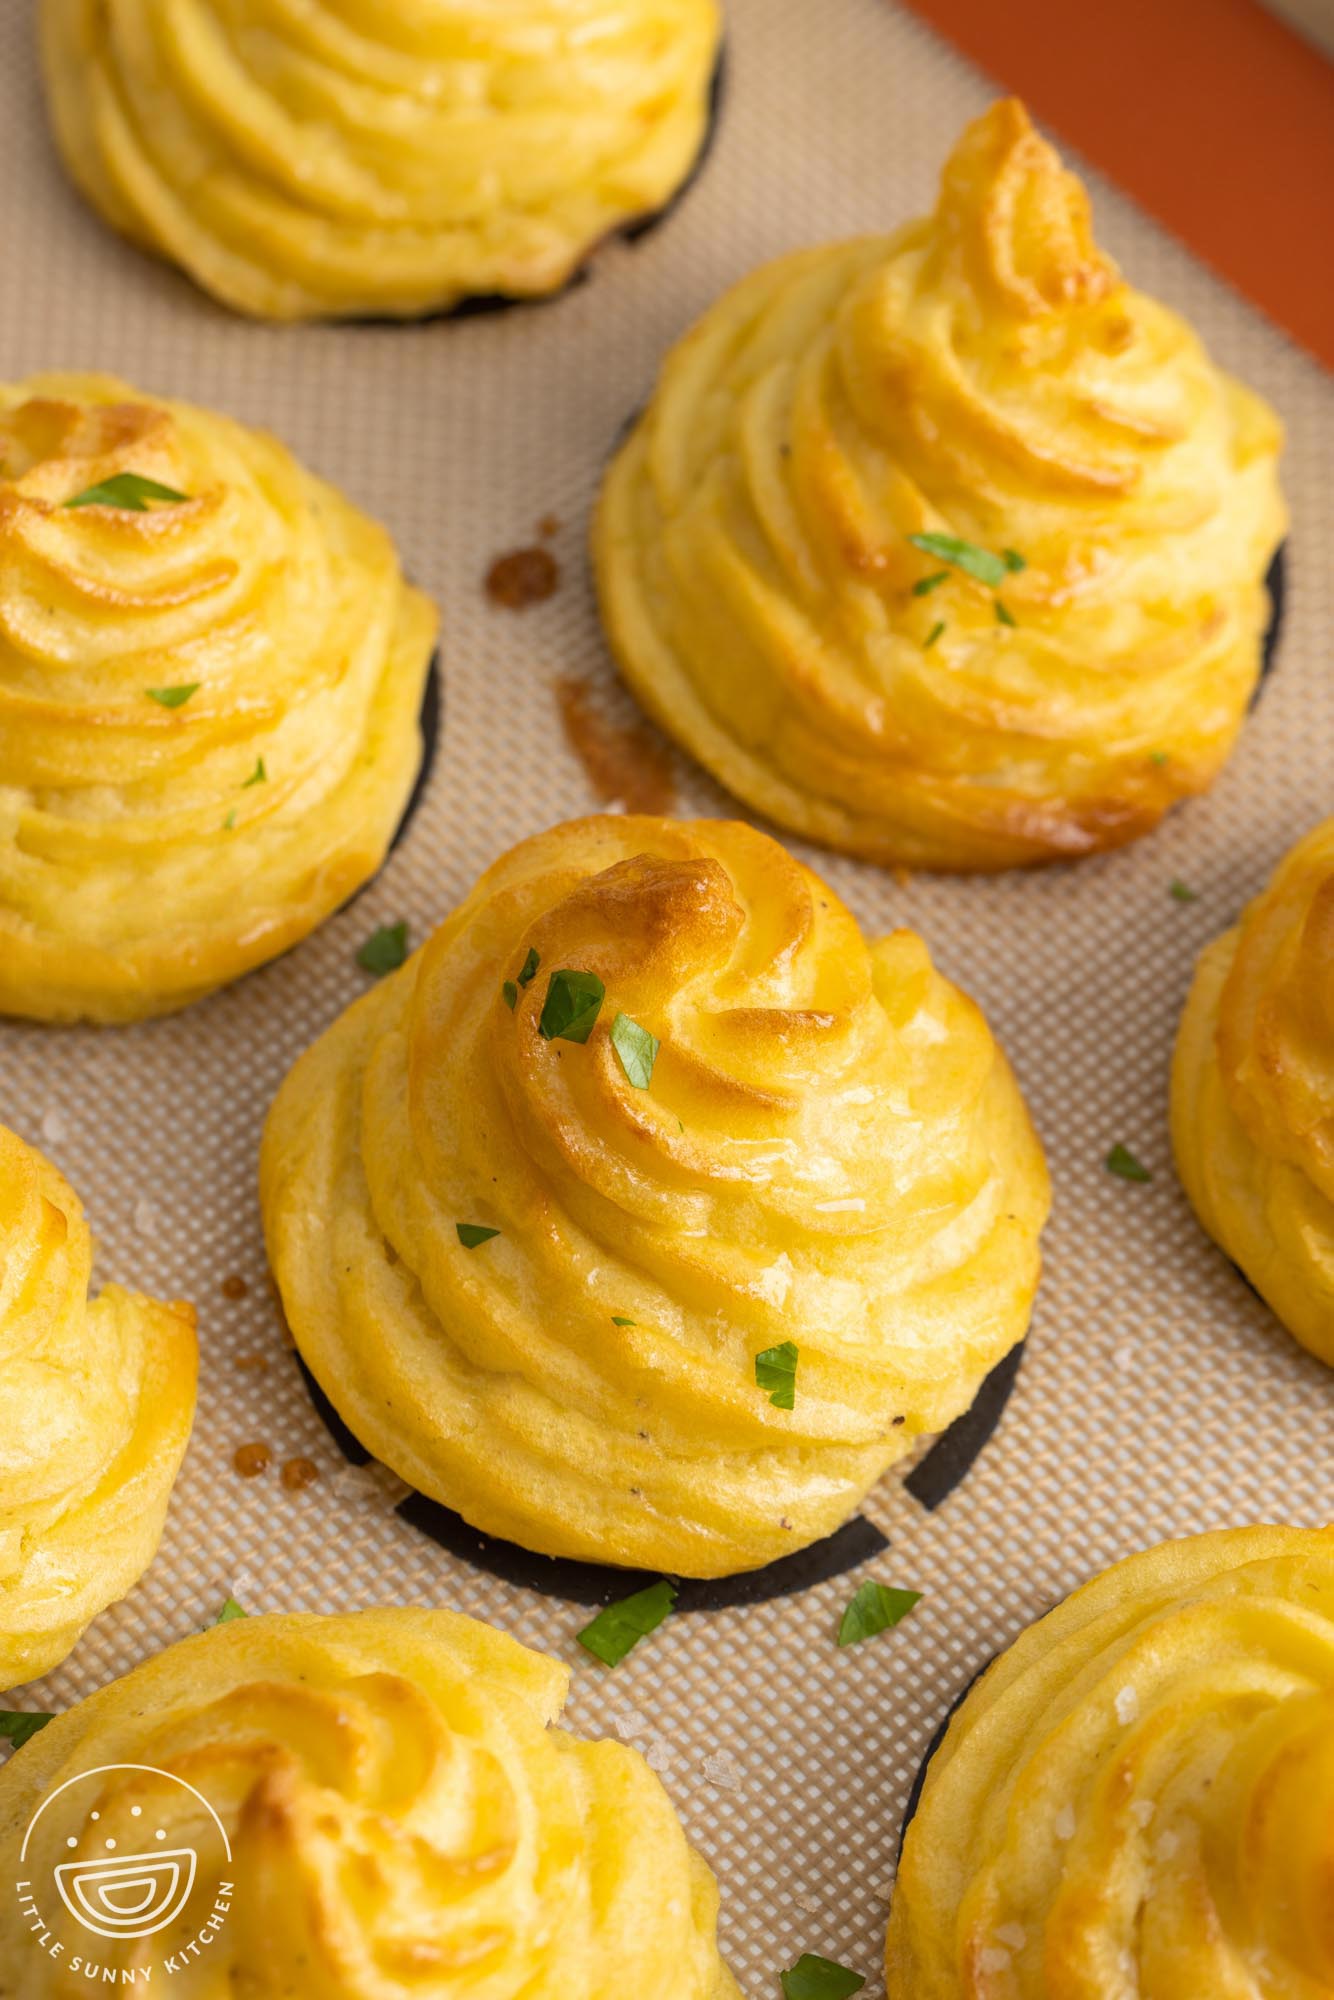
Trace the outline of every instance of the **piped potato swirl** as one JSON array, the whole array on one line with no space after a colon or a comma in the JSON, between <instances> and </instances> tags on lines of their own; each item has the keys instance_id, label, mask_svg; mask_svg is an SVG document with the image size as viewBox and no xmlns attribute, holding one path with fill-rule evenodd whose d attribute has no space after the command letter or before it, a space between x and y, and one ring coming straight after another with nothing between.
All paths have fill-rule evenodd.
<instances>
[{"instance_id":1,"label":"piped potato swirl","mask_svg":"<svg viewBox=\"0 0 1334 2000\"><path fill-rule=\"evenodd\" d=\"M172 1487L189 1439L195 1403L196 1351L193 1308L180 1303L164 1305L113 1285L89 1299L92 1242L78 1197L55 1167L14 1133L0 1126L0 1594L0 1692L36 1678L64 1659L92 1619L137 1582L156 1552Z\"/></svg>"},{"instance_id":2,"label":"piped potato swirl","mask_svg":"<svg viewBox=\"0 0 1334 2000\"><path fill-rule=\"evenodd\" d=\"M165 1853L195 1852L195 1885L177 1919L148 1938L97 1939L95 1963L127 1975L176 1960L191 2000L288 2000L627 2000L740 2000L714 1942L718 1897L711 1873L689 1847L664 1789L637 1751L612 1741L584 1742L554 1727L568 1690L568 1670L489 1627L450 1612L393 1609L338 1616L268 1616L237 1620L175 1645L59 1718L0 1769L0 1860L7 1886L22 1875L40 1889L90 1831L128 1855L145 1848L144 1828L160 1829ZM46 2000L87 1992L88 1980L8 1921L0 1933L0 1989ZM224 1916L191 1959L181 1956L223 1903ZM45 1799L23 1862L18 1860L26 1823Z\"/></svg>"},{"instance_id":3,"label":"piped potato swirl","mask_svg":"<svg viewBox=\"0 0 1334 2000\"><path fill-rule=\"evenodd\" d=\"M123 235L177 264L224 305L274 321L345 316L409 317L451 307L469 295L537 296L558 290L608 232L664 208L686 180L706 140L721 24L717 0L330 0L41 0L44 64L53 128L69 174L87 199Z\"/></svg>"},{"instance_id":4,"label":"piped potato swirl","mask_svg":"<svg viewBox=\"0 0 1334 2000\"><path fill-rule=\"evenodd\" d=\"M978 1009L936 971L920 938L901 930L869 947L833 892L768 837L737 823L606 816L563 825L512 849L403 969L353 1006L295 1065L266 1121L260 1186L270 1258L295 1340L323 1388L361 1441L409 1481L485 1530L539 1551L708 1577L758 1566L833 1531L919 1435L948 1425L1027 1328L1049 1195L1044 1159L1010 1071ZM542 1034L553 974L594 974L606 996L585 1044ZM756 1356L791 1340L800 1349L794 1409L776 1408L756 1383ZM612 1040L623 1015L659 1042L648 1089L633 1085ZM470 1249L458 1225L499 1232Z\"/></svg>"},{"instance_id":5,"label":"piped potato swirl","mask_svg":"<svg viewBox=\"0 0 1334 2000\"><path fill-rule=\"evenodd\" d=\"M1287 518L1276 479L1281 426L1264 401L1217 370L1188 324L1127 284L1093 239L1087 195L1014 101L1001 102L969 127L946 166L934 214L895 233L802 252L763 267L723 297L678 345L604 484L592 541L604 623L619 667L649 712L739 798L796 832L879 863L982 871L1075 857L1138 838L1177 800L1207 788L1230 751L1257 680L1270 604L1263 580ZM914 546L913 536L952 538L954 551Z\"/></svg>"},{"instance_id":6,"label":"piped potato swirl","mask_svg":"<svg viewBox=\"0 0 1334 2000\"><path fill-rule=\"evenodd\" d=\"M1165 1545L1117 1564L1032 1627L993 1665L963 1703L931 1761L917 1812L906 1833L888 1939L888 2000L1262 2000L1323 2000L1334 1984L1334 1531L1268 1526L1223 1531Z\"/></svg>"},{"instance_id":7,"label":"piped potato swirl","mask_svg":"<svg viewBox=\"0 0 1334 2000\"><path fill-rule=\"evenodd\" d=\"M1287 1329L1312 1353L1334 1366L1334 820L1328 820L1298 843L1236 926L1217 939L1200 958L1178 1034L1173 1070L1172 1121L1177 1169L1202 1225L1264 1297Z\"/></svg>"},{"instance_id":8,"label":"piped potato swirl","mask_svg":"<svg viewBox=\"0 0 1334 2000\"><path fill-rule=\"evenodd\" d=\"M267 435L187 404L146 397L107 376L50 376L0 389L0 1011L43 1019L121 1021L174 1010L279 953L314 928L379 867L405 806L420 759L419 708L437 624L432 606L405 585L390 537Z\"/></svg>"}]
</instances>

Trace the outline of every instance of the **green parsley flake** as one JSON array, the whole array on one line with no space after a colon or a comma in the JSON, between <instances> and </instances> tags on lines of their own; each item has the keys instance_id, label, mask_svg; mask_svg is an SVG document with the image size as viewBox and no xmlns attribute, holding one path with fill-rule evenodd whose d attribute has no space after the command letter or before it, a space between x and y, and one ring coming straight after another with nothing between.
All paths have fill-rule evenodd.
<instances>
[{"instance_id":1,"label":"green parsley flake","mask_svg":"<svg viewBox=\"0 0 1334 2000\"><path fill-rule=\"evenodd\" d=\"M639 1642L658 1627L672 1611L677 1594L676 1587L664 1579L616 1603L606 1606L577 1636L580 1644L609 1668L618 1665Z\"/></svg>"},{"instance_id":2,"label":"green parsley flake","mask_svg":"<svg viewBox=\"0 0 1334 2000\"><path fill-rule=\"evenodd\" d=\"M851 1646L894 1627L904 1619L920 1600L921 1593L885 1585L869 1578L858 1589L846 1607L839 1625L837 1642L840 1647Z\"/></svg>"},{"instance_id":3,"label":"green parsley flake","mask_svg":"<svg viewBox=\"0 0 1334 2000\"><path fill-rule=\"evenodd\" d=\"M223 823L223 830L234 830L236 823L236 812L234 808L230 810Z\"/></svg>"},{"instance_id":4,"label":"green parsley flake","mask_svg":"<svg viewBox=\"0 0 1334 2000\"><path fill-rule=\"evenodd\" d=\"M527 987L535 976L540 966L540 958L535 949L530 948L526 956L524 964L517 977L517 983L522 988Z\"/></svg>"},{"instance_id":5,"label":"green parsley flake","mask_svg":"<svg viewBox=\"0 0 1334 2000\"><path fill-rule=\"evenodd\" d=\"M1012 573L1018 573L1024 570L1027 566L1026 560L1019 552L1007 547L1001 551L1002 559L1007 569Z\"/></svg>"},{"instance_id":6,"label":"green parsley flake","mask_svg":"<svg viewBox=\"0 0 1334 2000\"><path fill-rule=\"evenodd\" d=\"M779 1409L792 1410L795 1404L795 1389L799 1350L795 1343L787 1341L756 1354L754 1365L756 1385L768 1393L771 1403Z\"/></svg>"},{"instance_id":7,"label":"green parsley flake","mask_svg":"<svg viewBox=\"0 0 1334 2000\"><path fill-rule=\"evenodd\" d=\"M511 1013L516 1010L519 989L515 981L507 980L502 983L502 996Z\"/></svg>"},{"instance_id":8,"label":"green parsley flake","mask_svg":"<svg viewBox=\"0 0 1334 2000\"><path fill-rule=\"evenodd\" d=\"M1105 1163L1107 1171L1130 1182L1145 1183L1152 1181L1153 1175L1122 1143L1116 1143L1108 1154Z\"/></svg>"},{"instance_id":9,"label":"green parsley flake","mask_svg":"<svg viewBox=\"0 0 1334 2000\"><path fill-rule=\"evenodd\" d=\"M939 621L934 625L923 643L923 650L930 650L936 643L945 631L946 627L944 621Z\"/></svg>"},{"instance_id":10,"label":"green parsley flake","mask_svg":"<svg viewBox=\"0 0 1334 2000\"><path fill-rule=\"evenodd\" d=\"M999 623L1009 627L1015 627L1017 622L1007 606L1001 598L997 597L994 601L996 617Z\"/></svg>"},{"instance_id":11,"label":"green parsley flake","mask_svg":"<svg viewBox=\"0 0 1334 2000\"><path fill-rule=\"evenodd\" d=\"M174 709L183 706L198 690L200 683L194 683L160 688L150 688L145 691L149 699L168 709Z\"/></svg>"},{"instance_id":12,"label":"green parsley flake","mask_svg":"<svg viewBox=\"0 0 1334 2000\"><path fill-rule=\"evenodd\" d=\"M500 1235L498 1228L468 1223L456 1223L456 1229L459 1242L466 1249L471 1250Z\"/></svg>"},{"instance_id":13,"label":"green parsley flake","mask_svg":"<svg viewBox=\"0 0 1334 2000\"><path fill-rule=\"evenodd\" d=\"M19 1749L54 1719L53 1713L36 1711L29 1712L0 1710L0 1738L6 1739Z\"/></svg>"},{"instance_id":14,"label":"green parsley flake","mask_svg":"<svg viewBox=\"0 0 1334 2000\"><path fill-rule=\"evenodd\" d=\"M254 770L248 779L242 784L241 789L247 789L267 780L267 772L263 757L259 756Z\"/></svg>"},{"instance_id":15,"label":"green parsley flake","mask_svg":"<svg viewBox=\"0 0 1334 2000\"><path fill-rule=\"evenodd\" d=\"M837 1963L819 1955L804 1953L794 1966L780 1975L784 2000L848 2000L867 1984L864 1977Z\"/></svg>"},{"instance_id":16,"label":"green parsley flake","mask_svg":"<svg viewBox=\"0 0 1334 2000\"><path fill-rule=\"evenodd\" d=\"M1166 765L1169 760L1169 753L1165 751L1159 750L1151 753L1149 762L1158 768Z\"/></svg>"},{"instance_id":17,"label":"green parsley flake","mask_svg":"<svg viewBox=\"0 0 1334 2000\"><path fill-rule=\"evenodd\" d=\"M610 1039L629 1083L639 1090L648 1090L660 1045L658 1039L624 1013L616 1015L610 1033Z\"/></svg>"},{"instance_id":18,"label":"green parsley flake","mask_svg":"<svg viewBox=\"0 0 1334 2000\"><path fill-rule=\"evenodd\" d=\"M103 505L126 511L147 511L148 500L180 503L186 501L189 496L133 471L113 475L106 480L90 486L63 503L64 508L74 509L94 505Z\"/></svg>"},{"instance_id":19,"label":"green parsley flake","mask_svg":"<svg viewBox=\"0 0 1334 2000\"><path fill-rule=\"evenodd\" d=\"M912 588L912 594L919 597L927 595L947 581L949 577L949 570L943 570L932 574L915 582Z\"/></svg>"},{"instance_id":20,"label":"green parsley flake","mask_svg":"<svg viewBox=\"0 0 1334 2000\"><path fill-rule=\"evenodd\" d=\"M928 533L908 536L909 543L922 552L963 571L994 590L1003 583L1012 566L1006 559L958 537L941 533Z\"/></svg>"},{"instance_id":21,"label":"green parsley flake","mask_svg":"<svg viewBox=\"0 0 1334 2000\"><path fill-rule=\"evenodd\" d=\"M223 1625L249 1616L245 1610L233 1596L228 1595L221 1608L215 1621L215 1625Z\"/></svg>"},{"instance_id":22,"label":"green parsley flake","mask_svg":"<svg viewBox=\"0 0 1334 2000\"><path fill-rule=\"evenodd\" d=\"M1192 889L1185 883L1179 879L1173 879L1169 887L1169 893L1174 900L1182 904L1191 903L1199 899L1198 893Z\"/></svg>"},{"instance_id":23,"label":"green parsley flake","mask_svg":"<svg viewBox=\"0 0 1334 2000\"><path fill-rule=\"evenodd\" d=\"M382 977L400 968L404 963L408 954L409 927L405 920L392 925L380 925L356 952L356 962L366 971L377 977Z\"/></svg>"},{"instance_id":24,"label":"green parsley flake","mask_svg":"<svg viewBox=\"0 0 1334 2000\"><path fill-rule=\"evenodd\" d=\"M638 1324L634 1319L627 1316L619 1315L612 1315L612 1323L619 1327L634 1327Z\"/></svg>"},{"instance_id":25,"label":"green parsley flake","mask_svg":"<svg viewBox=\"0 0 1334 2000\"><path fill-rule=\"evenodd\" d=\"M541 1036L547 1040L562 1039L584 1044L597 1020L605 994L604 984L595 974L567 968L554 972L550 978L539 1024Z\"/></svg>"}]
</instances>

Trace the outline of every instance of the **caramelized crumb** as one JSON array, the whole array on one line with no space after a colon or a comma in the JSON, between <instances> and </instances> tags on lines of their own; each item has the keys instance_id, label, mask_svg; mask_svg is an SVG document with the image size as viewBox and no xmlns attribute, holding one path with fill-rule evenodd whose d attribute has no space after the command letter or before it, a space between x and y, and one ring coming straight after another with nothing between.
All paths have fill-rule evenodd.
<instances>
[{"instance_id":1,"label":"caramelized crumb","mask_svg":"<svg viewBox=\"0 0 1334 2000\"><path fill-rule=\"evenodd\" d=\"M554 684L565 739L580 761L594 795L603 803L620 802L628 811L659 814L669 813L675 804L676 792L671 756L664 743L642 723L620 724L613 720L600 703L591 684L574 676L561 676Z\"/></svg>"},{"instance_id":2,"label":"caramelized crumb","mask_svg":"<svg viewBox=\"0 0 1334 2000\"><path fill-rule=\"evenodd\" d=\"M235 1365L238 1370L253 1371L257 1372L266 1370L269 1365L268 1357L258 1352L250 1352L236 1357Z\"/></svg>"},{"instance_id":3,"label":"caramelized crumb","mask_svg":"<svg viewBox=\"0 0 1334 2000\"><path fill-rule=\"evenodd\" d=\"M912 873L906 866L899 864L894 866L891 872L895 882L900 888L905 889L911 885L912 879Z\"/></svg>"},{"instance_id":4,"label":"caramelized crumb","mask_svg":"<svg viewBox=\"0 0 1334 2000\"><path fill-rule=\"evenodd\" d=\"M280 1476L283 1487L290 1491L299 1491L313 1484L319 1477L319 1468L311 1459L304 1457L294 1457L283 1464Z\"/></svg>"},{"instance_id":5,"label":"caramelized crumb","mask_svg":"<svg viewBox=\"0 0 1334 2000\"><path fill-rule=\"evenodd\" d=\"M538 524L538 532L545 539L552 539L558 534L561 524L558 518L553 514L545 514Z\"/></svg>"},{"instance_id":6,"label":"caramelized crumb","mask_svg":"<svg viewBox=\"0 0 1334 2000\"><path fill-rule=\"evenodd\" d=\"M272 1454L268 1446L259 1441L239 1446L233 1457L234 1470L244 1478L252 1478L267 1472L272 1462Z\"/></svg>"},{"instance_id":7,"label":"caramelized crumb","mask_svg":"<svg viewBox=\"0 0 1334 2000\"><path fill-rule=\"evenodd\" d=\"M548 549L534 546L513 551L497 558L488 570L485 585L487 595L495 605L511 610L520 610L550 598L558 587L560 575L558 563Z\"/></svg>"},{"instance_id":8,"label":"caramelized crumb","mask_svg":"<svg viewBox=\"0 0 1334 2000\"><path fill-rule=\"evenodd\" d=\"M222 1280L220 1288L222 1296L229 1301L237 1301L247 1296L249 1287L243 1276L233 1274L226 1277Z\"/></svg>"}]
</instances>

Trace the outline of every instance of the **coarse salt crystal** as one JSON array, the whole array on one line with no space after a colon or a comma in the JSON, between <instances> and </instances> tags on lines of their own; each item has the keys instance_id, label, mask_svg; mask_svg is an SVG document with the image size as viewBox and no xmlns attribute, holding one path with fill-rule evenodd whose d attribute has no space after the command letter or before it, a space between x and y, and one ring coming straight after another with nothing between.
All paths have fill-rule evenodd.
<instances>
[{"instance_id":1,"label":"coarse salt crystal","mask_svg":"<svg viewBox=\"0 0 1334 2000\"><path fill-rule=\"evenodd\" d=\"M985 1973L1002 1972L1011 1965L1011 1954L1002 1947L983 1947L977 1954L977 1965L979 1970Z\"/></svg>"},{"instance_id":2,"label":"coarse salt crystal","mask_svg":"<svg viewBox=\"0 0 1334 2000\"><path fill-rule=\"evenodd\" d=\"M648 1718L639 1711L632 1708L618 1710L613 1716L612 1721L614 1729L622 1741L628 1741L634 1737L647 1734L650 1726Z\"/></svg>"},{"instance_id":3,"label":"coarse salt crystal","mask_svg":"<svg viewBox=\"0 0 1334 2000\"><path fill-rule=\"evenodd\" d=\"M1158 1835L1155 1845L1155 1855L1161 1860L1170 1860L1178 1850L1180 1843L1179 1836L1169 1829L1165 1829Z\"/></svg>"},{"instance_id":4,"label":"coarse salt crystal","mask_svg":"<svg viewBox=\"0 0 1334 2000\"><path fill-rule=\"evenodd\" d=\"M1073 1806L1067 1803L1056 1814L1053 1824L1054 1832L1059 1840L1068 1841L1074 1838L1077 1826L1076 1816Z\"/></svg>"},{"instance_id":5,"label":"coarse salt crystal","mask_svg":"<svg viewBox=\"0 0 1334 2000\"><path fill-rule=\"evenodd\" d=\"M1027 1933L1023 1926L1017 1923L1009 1923L996 1929L995 1935L998 1943L1013 1951L1022 1950L1027 1941Z\"/></svg>"},{"instance_id":6,"label":"coarse salt crystal","mask_svg":"<svg viewBox=\"0 0 1334 2000\"><path fill-rule=\"evenodd\" d=\"M1130 1814L1140 1828L1147 1828L1154 1815L1155 1805L1153 1801L1140 1799L1133 1801L1130 1808Z\"/></svg>"},{"instance_id":7,"label":"coarse salt crystal","mask_svg":"<svg viewBox=\"0 0 1334 2000\"><path fill-rule=\"evenodd\" d=\"M46 1143L54 1145L61 1143L67 1134L67 1122L64 1114L52 1108L43 1115L40 1125L41 1136Z\"/></svg>"},{"instance_id":8,"label":"coarse salt crystal","mask_svg":"<svg viewBox=\"0 0 1334 2000\"><path fill-rule=\"evenodd\" d=\"M703 1770L706 1780L712 1784L725 1788L737 1788L741 1782L741 1771L734 1758L726 1750L705 1756L703 1763Z\"/></svg>"},{"instance_id":9,"label":"coarse salt crystal","mask_svg":"<svg viewBox=\"0 0 1334 2000\"><path fill-rule=\"evenodd\" d=\"M654 1772L664 1772L672 1762L675 1754L667 1740L661 1736L655 1735L648 1739L644 1753L646 1762Z\"/></svg>"},{"instance_id":10,"label":"coarse salt crystal","mask_svg":"<svg viewBox=\"0 0 1334 2000\"><path fill-rule=\"evenodd\" d=\"M138 1233L145 1235L153 1235L161 1228L161 1212L155 1204L146 1198L141 1198L135 1203L132 1215L133 1226Z\"/></svg>"},{"instance_id":11,"label":"coarse salt crystal","mask_svg":"<svg viewBox=\"0 0 1334 2000\"><path fill-rule=\"evenodd\" d=\"M1124 1727L1133 1724L1140 1712L1139 1698L1133 1686L1127 1684L1119 1690L1115 1698L1115 1712L1118 1720Z\"/></svg>"}]
</instances>

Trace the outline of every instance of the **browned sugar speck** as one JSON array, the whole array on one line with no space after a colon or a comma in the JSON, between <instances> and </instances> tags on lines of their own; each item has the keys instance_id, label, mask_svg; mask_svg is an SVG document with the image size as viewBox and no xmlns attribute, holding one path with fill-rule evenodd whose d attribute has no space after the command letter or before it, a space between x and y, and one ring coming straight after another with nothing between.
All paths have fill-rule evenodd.
<instances>
[{"instance_id":1,"label":"browned sugar speck","mask_svg":"<svg viewBox=\"0 0 1334 2000\"><path fill-rule=\"evenodd\" d=\"M233 1463L236 1472L247 1479L259 1476L268 1470L272 1462L272 1454L268 1446L260 1442L253 1442L240 1446L234 1454Z\"/></svg>"},{"instance_id":2,"label":"browned sugar speck","mask_svg":"<svg viewBox=\"0 0 1334 2000\"><path fill-rule=\"evenodd\" d=\"M509 610L521 610L550 598L558 587L560 575L558 563L548 549L534 546L513 551L497 558L488 570L485 585L487 595L494 604Z\"/></svg>"},{"instance_id":3,"label":"browned sugar speck","mask_svg":"<svg viewBox=\"0 0 1334 2000\"><path fill-rule=\"evenodd\" d=\"M592 791L603 804L618 802L631 812L663 814L673 811L676 792L671 756L664 743L643 724L619 724L603 708L590 683L573 676L563 676L553 683L565 738L582 765Z\"/></svg>"},{"instance_id":4,"label":"browned sugar speck","mask_svg":"<svg viewBox=\"0 0 1334 2000\"><path fill-rule=\"evenodd\" d=\"M294 1457L283 1464L280 1476L283 1487L290 1491L299 1491L313 1484L319 1477L319 1469L315 1462L305 1457Z\"/></svg>"},{"instance_id":5,"label":"browned sugar speck","mask_svg":"<svg viewBox=\"0 0 1334 2000\"><path fill-rule=\"evenodd\" d=\"M220 1288L222 1296L229 1301L238 1301L246 1296L249 1288L247 1282L242 1276L233 1274L226 1277L222 1280Z\"/></svg>"}]
</instances>

